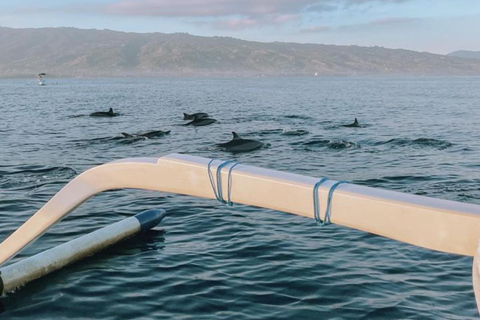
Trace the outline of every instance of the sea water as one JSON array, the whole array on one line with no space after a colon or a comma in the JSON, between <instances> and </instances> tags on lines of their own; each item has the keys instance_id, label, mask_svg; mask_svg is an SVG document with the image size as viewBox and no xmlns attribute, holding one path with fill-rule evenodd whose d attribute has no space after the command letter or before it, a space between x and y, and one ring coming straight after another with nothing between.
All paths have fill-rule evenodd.
<instances>
[{"instance_id":1,"label":"sea water","mask_svg":"<svg viewBox=\"0 0 480 320\"><path fill-rule=\"evenodd\" d=\"M27 79L0 79L0 240L4 239L39 209L69 181L88 168L117 159L131 157L157 157L177 152L210 158L231 159L250 165L318 177L349 181L356 184L457 201L480 204L480 78L408 78L356 78L287 77L283 78L197 78L51 79L42 87ZM165 208L169 216L149 235L134 238L28 285L0 300L4 319L133 319L470 319L477 314L471 282L471 258L431 251L336 225L320 227L311 219L274 211L240 205L228 207L215 201L177 195L134 190L108 191L91 198L14 259L21 259L147 209ZM230 141L232 130L245 138L260 140L266 144L261 150L233 155L220 149L215 144ZM206 112L219 122L205 127L183 126L182 113ZM153 139L122 137L121 132L133 134L155 130L171 130L169 135ZM107 111L110 107L122 115L112 118L94 118L87 115L96 111ZM363 128L346 128L341 125L352 123L356 116Z\"/></svg>"}]
</instances>

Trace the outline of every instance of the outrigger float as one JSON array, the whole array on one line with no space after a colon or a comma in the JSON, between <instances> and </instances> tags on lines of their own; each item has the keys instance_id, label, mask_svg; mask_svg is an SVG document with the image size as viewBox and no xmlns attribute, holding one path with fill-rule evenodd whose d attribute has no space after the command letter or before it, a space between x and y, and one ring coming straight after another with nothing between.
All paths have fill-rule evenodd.
<instances>
[{"instance_id":1,"label":"outrigger float","mask_svg":"<svg viewBox=\"0 0 480 320\"><path fill-rule=\"evenodd\" d=\"M82 203L96 194L108 190L129 188L151 190L219 200L227 204L238 203L276 210L316 219L320 224L333 223L382 236L432 250L474 257L473 266L473 284L478 307L480 304L480 252L478 246L480 235L480 206L476 205L432 198L373 188L358 185L259 168L229 161L222 161L181 154L172 154L159 158L134 158L115 161L89 169L71 181L26 222L0 244L0 267L8 261ZM6 283L12 283L4 271L23 261L0 268L5 294ZM15 287L24 284L16 282Z\"/></svg>"}]
</instances>

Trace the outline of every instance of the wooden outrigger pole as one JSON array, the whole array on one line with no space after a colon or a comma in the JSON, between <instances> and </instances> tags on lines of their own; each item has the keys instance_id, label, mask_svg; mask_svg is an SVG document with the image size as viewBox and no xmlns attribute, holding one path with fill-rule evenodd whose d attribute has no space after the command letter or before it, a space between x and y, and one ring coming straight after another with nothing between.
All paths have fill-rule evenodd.
<instances>
[{"instance_id":1,"label":"wooden outrigger pole","mask_svg":"<svg viewBox=\"0 0 480 320\"><path fill-rule=\"evenodd\" d=\"M35 214L11 235L0 244L0 265L7 261L82 203L96 194L108 190L130 188L181 194L210 199L218 198L208 169L211 163L211 171L215 177L220 165L220 192L229 197L232 202L266 208L314 218L314 202L313 189L319 178L311 177L265 169L241 164L227 163L222 161L181 154L171 154L160 158L136 158L119 160L92 168L78 176L69 183ZM327 180L318 187L319 211L321 220L325 220L327 202L331 201L330 222L382 236L425 248L459 255L474 256L477 251L477 244L480 237L480 206L471 204L437 199L345 183L337 186L335 181ZM333 185L337 187L334 193L330 192ZM474 268L474 275L479 270Z\"/></svg>"}]
</instances>

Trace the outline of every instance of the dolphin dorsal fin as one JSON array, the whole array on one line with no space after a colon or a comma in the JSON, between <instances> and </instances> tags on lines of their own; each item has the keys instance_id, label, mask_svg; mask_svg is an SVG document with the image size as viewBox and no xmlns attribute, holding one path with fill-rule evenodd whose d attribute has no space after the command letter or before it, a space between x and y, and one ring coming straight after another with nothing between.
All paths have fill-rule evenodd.
<instances>
[{"instance_id":1,"label":"dolphin dorsal fin","mask_svg":"<svg viewBox=\"0 0 480 320\"><path fill-rule=\"evenodd\" d=\"M242 138L236 133L236 132L232 132L233 138L233 140L238 140Z\"/></svg>"},{"instance_id":2,"label":"dolphin dorsal fin","mask_svg":"<svg viewBox=\"0 0 480 320\"><path fill-rule=\"evenodd\" d=\"M355 118L354 123L354 124L358 124L359 123L357 118Z\"/></svg>"},{"instance_id":3,"label":"dolphin dorsal fin","mask_svg":"<svg viewBox=\"0 0 480 320\"><path fill-rule=\"evenodd\" d=\"M113 108L109 108L108 114L109 113L111 113L112 115L113 111Z\"/></svg>"},{"instance_id":4,"label":"dolphin dorsal fin","mask_svg":"<svg viewBox=\"0 0 480 320\"><path fill-rule=\"evenodd\" d=\"M190 115L186 113L183 113L184 117L184 119L187 119Z\"/></svg>"}]
</instances>

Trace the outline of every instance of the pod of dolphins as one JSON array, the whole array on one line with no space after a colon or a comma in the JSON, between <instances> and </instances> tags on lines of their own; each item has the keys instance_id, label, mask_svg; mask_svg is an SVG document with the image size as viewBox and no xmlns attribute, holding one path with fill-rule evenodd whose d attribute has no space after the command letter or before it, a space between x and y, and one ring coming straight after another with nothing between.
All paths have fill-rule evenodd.
<instances>
[{"instance_id":1,"label":"pod of dolphins","mask_svg":"<svg viewBox=\"0 0 480 320\"><path fill-rule=\"evenodd\" d=\"M263 147L265 143L251 139L242 139L236 132L232 132L233 137L231 141L218 144L216 146L230 152L246 152L256 150ZM200 112L191 114L183 113L183 120L191 120L188 122L182 126L206 126L217 122L217 120L211 117L206 113ZM136 139L143 138L147 139L166 136L171 132L169 131L156 130L158 131L151 131L143 133L131 134L124 132L120 133L126 138L132 138ZM114 117L120 114L113 112L113 108L111 108L106 112L95 112L90 114L91 117ZM342 127L355 128L360 128L361 126L357 118L355 118L353 123L342 125Z\"/></svg>"}]
</instances>

